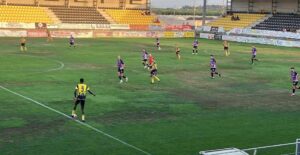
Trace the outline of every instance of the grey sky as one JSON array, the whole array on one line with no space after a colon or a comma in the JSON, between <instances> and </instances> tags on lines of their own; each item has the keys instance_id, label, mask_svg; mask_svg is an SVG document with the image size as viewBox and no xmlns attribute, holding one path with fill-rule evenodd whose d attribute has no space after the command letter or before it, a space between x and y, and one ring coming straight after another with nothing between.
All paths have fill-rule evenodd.
<instances>
[{"instance_id":1,"label":"grey sky","mask_svg":"<svg viewBox=\"0 0 300 155\"><path fill-rule=\"evenodd\" d=\"M189 5L193 6L194 1L196 2L196 6L197 5L203 4L203 0L152 0L152 6L155 7L160 7L164 8L168 7L173 8L177 8L185 5ZM208 4L214 4L221 5L225 3L227 1L225 0L207 0Z\"/></svg>"}]
</instances>

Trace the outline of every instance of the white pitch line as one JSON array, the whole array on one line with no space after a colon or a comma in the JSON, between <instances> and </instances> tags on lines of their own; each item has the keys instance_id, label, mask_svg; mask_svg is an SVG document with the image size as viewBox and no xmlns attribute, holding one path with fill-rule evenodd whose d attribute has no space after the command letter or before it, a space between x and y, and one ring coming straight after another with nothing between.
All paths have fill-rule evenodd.
<instances>
[{"instance_id":1,"label":"white pitch line","mask_svg":"<svg viewBox=\"0 0 300 155\"><path fill-rule=\"evenodd\" d=\"M65 65L63 62L57 60L53 60L60 64L60 66L56 68L50 69L44 72L46 72L57 71L63 69ZM49 58L49 60L50 60L50 59Z\"/></svg>"},{"instance_id":2,"label":"white pitch line","mask_svg":"<svg viewBox=\"0 0 300 155\"><path fill-rule=\"evenodd\" d=\"M82 125L95 131L96 132L101 133L103 135L108 137L125 145L128 147L129 147L146 155L151 155L151 154L137 147L119 139L120 138L117 138L94 127L86 123L82 122L78 120L76 120L74 121L81 125ZM50 107L41 103L30 98L13 91L7 88L0 85L0 88L4 90L20 97L30 101L36 104L49 110L59 114L67 118L71 118L71 117L64 113Z\"/></svg>"}]
</instances>

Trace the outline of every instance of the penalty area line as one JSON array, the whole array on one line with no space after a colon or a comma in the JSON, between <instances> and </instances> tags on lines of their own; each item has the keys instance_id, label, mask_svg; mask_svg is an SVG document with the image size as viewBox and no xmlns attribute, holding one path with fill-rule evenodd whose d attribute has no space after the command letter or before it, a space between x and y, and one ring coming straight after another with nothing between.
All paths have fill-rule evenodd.
<instances>
[{"instance_id":1,"label":"penalty area line","mask_svg":"<svg viewBox=\"0 0 300 155\"><path fill-rule=\"evenodd\" d=\"M139 148L124 141L120 140L120 139L113 136L88 124L80 121L79 120L75 120L75 122L92 130L103 135L112 139L123 144L124 145L142 153L147 155L151 155L151 154ZM32 102L51 111L61 115L67 118L71 118L71 117L64 113L48 106L35 100L18 93L11 90L7 88L0 85L0 88L15 95Z\"/></svg>"}]
</instances>

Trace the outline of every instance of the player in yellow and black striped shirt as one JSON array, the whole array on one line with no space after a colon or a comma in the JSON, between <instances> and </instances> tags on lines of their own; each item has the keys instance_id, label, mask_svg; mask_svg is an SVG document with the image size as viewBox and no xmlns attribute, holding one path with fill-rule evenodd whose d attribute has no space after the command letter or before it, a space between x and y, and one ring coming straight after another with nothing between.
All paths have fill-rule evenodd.
<instances>
[{"instance_id":1,"label":"player in yellow and black striped shirt","mask_svg":"<svg viewBox=\"0 0 300 155\"><path fill-rule=\"evenodd\" d=\"M84 79L82 78L81 77L80 82L75 88L74 95L75 104L74 107L72 111L72 115L71 115L74 119L76 116L76 109L78 104L80 103L81 107L82 117L82 121L85 122L85 119L84 108L87 92L93 95L94 97L95 95L94 93L90 91L89 87L85 84L84 83Z\"/></svg>"},{"instance_id":2,"label":"player in yellow and black striped shirt","mask_svg":"<svg viewBox=\"0 0 300 155\"><path fill-rule=\"evenodd\" d=\"M159 83L160 81L160 80L157 75L158 74L157 65L155 61L153 61L151 65L150 63L150 69L151 67L150 74L151 80L151 84L155 84L154 83L156 79Z\"/></svg>"}]
</instances>

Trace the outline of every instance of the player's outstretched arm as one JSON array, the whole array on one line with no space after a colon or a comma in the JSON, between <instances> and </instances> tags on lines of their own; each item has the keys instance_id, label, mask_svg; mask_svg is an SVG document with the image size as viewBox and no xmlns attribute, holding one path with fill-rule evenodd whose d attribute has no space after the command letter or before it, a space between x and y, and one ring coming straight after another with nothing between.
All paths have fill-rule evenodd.
<instances>
[{"instance_id":1,"label":"player's outstretched arm","mask_svg":"<svg viewBox=\"0 0 300 155\"><path fill-rule=\"evenodd\" d=\"M96 96L92 91L88 90L88 91L91 95Z\"/></svg>"}]
</instances>

